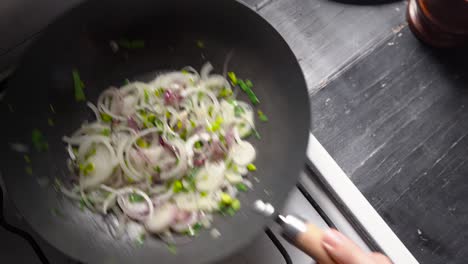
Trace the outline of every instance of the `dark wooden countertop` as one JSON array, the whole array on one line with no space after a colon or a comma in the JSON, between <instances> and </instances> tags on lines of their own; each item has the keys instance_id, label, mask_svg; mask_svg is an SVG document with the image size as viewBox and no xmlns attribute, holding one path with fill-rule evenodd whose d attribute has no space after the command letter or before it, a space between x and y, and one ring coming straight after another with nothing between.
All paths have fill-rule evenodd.
<instances>
[{"instance_id":1,"label":"dark wooden countertop","mask_svg":"<svg viewBox=\"0 0 468 264\"><path fill-rule=\"evenodd\" d=\"M460 51L438 51L424 46L414 38L409 29L405 28L394 37L389 38L346 70L312 97L313 132L376 209L421 263L465 263L468 256L466 241L468 234L468 128L468 54Z\"/></svg>"}]
</instances>

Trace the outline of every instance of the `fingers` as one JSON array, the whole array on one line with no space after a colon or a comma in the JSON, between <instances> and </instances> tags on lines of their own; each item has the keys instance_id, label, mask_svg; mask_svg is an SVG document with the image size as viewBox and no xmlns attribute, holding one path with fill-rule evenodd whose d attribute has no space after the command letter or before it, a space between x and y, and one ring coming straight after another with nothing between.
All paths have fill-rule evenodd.
<instances>
[{"instance_id":1,"label":"fingers","mask_svg":"<svg viewBox=\"0 0 468 264\"><path fill-rule=\"evenodd\" d=\"M342 264L380 264L380 262L375 262L374 257L371 257L371 255L366 253L361 249L353 242L349 239L334 229L329 229L331 230L326 231L322 243L325 249L328 253L337 263ZM381 262L385 264L388 262Z\"/></svg>"},{"instance_id":2,"label":"fingers","mask_svg":"<svg viewBox=\"0 0 468 264\"><path fill-rule=\"evenodd\" d=\"M370 252L370 257L373 259L376 264L392 264L392 263L389 258L382 254L374 252L372 252L371 254Z\"/></svg>"}]
</instances>

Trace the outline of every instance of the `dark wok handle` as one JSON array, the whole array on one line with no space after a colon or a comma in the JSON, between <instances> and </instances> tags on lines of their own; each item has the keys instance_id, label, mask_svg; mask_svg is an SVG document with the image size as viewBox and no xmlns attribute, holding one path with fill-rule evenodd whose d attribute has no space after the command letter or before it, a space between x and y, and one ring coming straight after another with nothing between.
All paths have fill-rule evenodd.
<instances>
[{"instance_id":1,"label":"dark wok handle","mask_svg":"<svg viewBox=\"0 0 468 264\"><path fill-rule=\"evenodd\" d=\"M298 248L311 257L317 262L321 264L337 264L328 254L323 247L322 244L324 233L322 230L313 224L307 223L303 220L296 216L288 215L287 217L279 216L278 220L280 224L283 228L283 235L293 244Z\"/></svg>"}]
</instances>

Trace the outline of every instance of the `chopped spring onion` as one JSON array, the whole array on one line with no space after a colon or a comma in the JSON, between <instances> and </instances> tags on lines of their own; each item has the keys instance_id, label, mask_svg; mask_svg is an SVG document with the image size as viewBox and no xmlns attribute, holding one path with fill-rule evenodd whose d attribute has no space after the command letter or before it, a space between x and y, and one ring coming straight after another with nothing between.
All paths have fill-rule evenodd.
<instances>
[{"instance_id":1,"label":"chopped spring onion","mask_svg":"<svg viewBox=\"0 0 468 264\"><path fill-rule=\"evenodd\" d=\"M247 169L250 171L256 171L257 169L255 165L251 163L247 165Z\"/></svg>"},{"instance_id":2,"label":"chopped spring onion","mask_svg":"<svg viewBox=\"0 0 468 264\"><path fill-rule=\"evenodd\" d=\"M136 193L130 193L128 197L128 201L131 203L138 203L143 202L146 200L142 196Z\"/></svg>"},{"instance_id":3,"label":"chopped spring onion","mask_svg":"<svg viewBox=\"0 0 468 264\"><path fill-rule=\"evenodd\" d=\"M258 115L258 116L261 121L266 122L268 121L268 117L260 110L257 111Z\"/></svg>"},{"instance_id":4,"label":"chopped spring onion","mask_svg":"<svg viewBox=\"0 0 468 264\"><path fill-rule=\"evenodd\" d=\"M86 160L92 156L94 156L96 153L96 148L92 148L85 156L85 160Z\"/></svg>"},{"instance_id":5,"label":"chopped spring onion","mask_svg":"<svg viewBox=\"0 0 468 264\"><path fill-rule=\"evenodd\" d=\"M149 147L149 143L145 140L142 138L138 138L136 142L137 145L141 148L147 148Z\"/></svg>"},{"instance_id":6,"label":"chopped spring onion","mask_svg":"<svg viewBox=\"0 0 468 264\"><path fill-rule=\"evenodd\" d=\"M177 249L175 245L171 244L167 244L167 247L170 253L175 255L176 253L177 255Z\"/></svg>"},{"instance_id":7,"label":"chopped spring onion","mask_svg":"<svg viewBox=\"0 0 468 264\"><path fill-rule=\"evenodd\" d=\"M25 166L25 171L28 175L32 175L33 174L32 167L28 166L26 168Z\"/></svg>"},{"instance_id":8,"label":"chopped spring onion","mask_svg":"<svg viewBox=\"0 0 468 264\"><path fill-rule=\"evenodd\" d=\"M127 85L131 83L129 79L125 79L124 81L125 85Z\"/></svg>"},{"instance_id":9,"label":"chopped spring onion","mask_svg":"<svg viewBox=\"0 0 468 264\"><path fill-rule=\"evenodd\" d=\"M248 80L248 84L242 80L238 79L238 83L240 88L246 93L252 103L255 105L261 102L259 101L258 97L255 94L252 89L253 86L251 82L249 81Z\"/></svg>"},{"instance_id":10,"label":"chopped spring onion","mask_svg":"<svg viewBox=\"0 0 468 264\"><path fill-rule=\"evenodd\" d=\"M112 121L112 117L109 115L105 113L101 113L100 116L101 114L101 118L103 122L107 122L107 123Z\"/></svg>"},{"instance_id":11,"label":"chopped spring onion","mask_svg":"<svg viewBox=\"0 0 468 264\"><path fill-rule=\"evenodd\" d=\"M48 125L52 127L54 126L54 122L52 118L48 118Z\"/></svg>"},{"instance_id":12,"label":"chopped spring onion","mask_svg":"<svg viewBox=\"0 0 468 264\"><path fill-rule=\"evenodd\" d=\"M163 89L165 88L160 88L156 89L154 93L155 93L155 96L160 97L163 95L165 90Z\"/></svg>"},{"instance_id":13,"label":"chopped spring onion","mask_svg":"<svg viewBox=\"0 0 468 264\"><path fill-rule=\"evenodd\" d=\"M144 243L146 237L144 233L141 234L137 237L135 241L138 246L142 246Z\"/></svg>"},{"instance_id":14,"label":"chopped spring onion","mask_svg":"<svg viewBox=\"0 0 468 264\"><path fill-rule=\"evenodd\" d=\"M145 47L145 41L143 40L134 40L122 39L118 41L119 46L128 49L140 49Z\"/></svg>"},{"instance_id":15,"label":"chopped spring onion","mask_svg":"<svg viewBox=\"0 0 468 264\"><path fill-rule=\"evenodd\" d=\"M48 144L45 139L43 135L40 130L37 129L33 129L32 134L32 142L37 151L47 151L48 149Z\"/></svg>"},{"instance_id":16,"label":"chopped spring onion","mask_svg":"<svg viewBox=\"0 0 468 264\"><path fill-rule=\"evenodd\" d=\"M186 70L185 69L181 70L182 73L186 75L187 74L188 74L190 73Z\"/></svg>"},{"instance_id":17,"label":"chopped spring onion","mask_svg":"<svg viewBox=\"0 0 468 264\"><path fill-rule=\"evenodd\" d=\"M29 155L24 155L24 159L26 163L31 163L31 159L30 159Z\"/></svg>"},{"instance_id":18,"label":"chopped spring onion","mask_svg":"<svg viewBox=\"0 0 468 264\"><path fill-rule=\"evenodd\" d=\"M205 43L201 40L197 40L196 43L197 47L202 49L205 48Z\"/></svg>"},{"instance_id":19,"label":"chopped spring onion","mask_svg":"<svg viewBox=\"0 0 468 264\"><path fill-rule=\"evenodd\" d=\"M241 107L237 105L235 105L234 108L234 113L236 117L240 117L244 112L245 114L245 110Z\"/></svg>"},{"instance_id":20,"label":"chopped spring onion","mask_svg":"<svg viewBox=\"0 0 468 264\"><path fill-rule=\"evenodd\" d=\"M238 211L240 209L241 205L239 200L238 199L234 199L231 204L231 208L236 211Z\"/></svg>"},{"instance_id":21,"label":"chopped spring onion","mask_svg":"<svg viewBox=\"0 0 468 264\"><path fill-rule=\"evenodd\" d=\"M226 98L229 97L233 94L232 90L224 87L224 88L221 89L219 94L219 98L220 97Z\"/></svg>"},{"instance_id":22,"label":"chopped spring onion","mask_svg":"<svg viewBox=\"0 0 468 264\"><path fill-rule=\"evenodd\" d=\"M180 180L176 180L173 184L173 192L176 193L182 192L185 189L181 181Z\"/></svg>"},{"instance_id":23,"label":"chopped spring onion","mask_svg":"<svg viewBox=\"0 0 468 264\"><path fill-rule=\"evenodd\" d=\"M161 173L161 170L160 166L156 166L153 170L157 173Z\"/></svg>"},{"instance_id":24,"label":"chopped spring onion","mask_svg":"<svg viewBox=\"0 0 468 264\"><path fill-rule=\"evenodd\" d=\"M232 84L237 85L238 83L238 81L235 73L233 72L228 72L228 76L230 79L232 83Z\"/></svg>"},{"instance_id":25,"label":"chopped spring onion","mask_svg":"<svg viewBox=\"0 0 468 264\"><path fill-rule=\"evenodd\" d=\"M196 141L198 142L195 142L194 147L197 149L201 149L203 145L204 144L200 141Z\"/></svg>"},{"instance_id":26,"label":"chopped spring onion","mask_svg":"<svg viewBox=\"0 0 468 264\"><path fill-rule=\"evenodd\" d=\"M72 74L74 85L75 100L78 102L83 101L87 100L86 99L83 89L85 86L79 75L78 71L75 69L73 69Z\"/></svg>"},{"instance_id":27,"label":"chopped spring onion","mask_svg":"<svg viewBox=\"0 0 468 264\"><path fill-rule=\"evenodd\" d=\"M110 129L106 128L102 130L101 133L102 135L106 136L110 136L111 132Z\"/></svg>"},{"instance_id":28,"label":"chopped spring onion","mask_svg":"<svg viewBox=\"0 0 468 264\"><path fill-rule=\"evenodd\" d=\"M230 205L231 204L233 200L231 196L230 195L226 193L222 193L221 196L221 202L226 205Z\"/></svg>"},{"instance_id":29,"label":"chopped spring onion","mask_svg":"<svg viewBox=\"0 0 468 264\"><path fill-rule=\"evenodd\" d=\"M249 189L248 188L245 184L241 183L237 183L239 184L236 184L236 187L238 191L245 192Z\"/></svg>"},{"instance_id":30,"label":"chopped spring onion","mask_svg":"<svg viewBox=\"0 0 468 264\"><path fill-rule=\"evenodd\" d=\"M149 103L149 93L147 89L144 89L144 99L145 103Z\"/></svg>"},{"instance_id":31,"label":"chopped spring onion","mask_svg":"<svg viewBox=\"0 0 468 264\"><path fill-rule=\"evenodd\" d=\"M89 163L85 164L79 164L79 169L85 176L89 175L89 173L93 172L95 168L94 164L92 163Z\"/></svg>"}]
</instances>

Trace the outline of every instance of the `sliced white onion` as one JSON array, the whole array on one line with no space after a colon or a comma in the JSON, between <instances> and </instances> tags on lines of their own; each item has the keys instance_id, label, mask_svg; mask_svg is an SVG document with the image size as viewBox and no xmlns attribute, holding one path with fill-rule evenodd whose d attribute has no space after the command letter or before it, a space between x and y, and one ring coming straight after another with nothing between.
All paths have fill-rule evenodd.
<instances>
[{"instance_id":1,"label":"sliced white onion","mask_svg":"<svg viewBox=\"0 0 468 264\"><path fill-rule=\"evenodd\" d=\"M144 224L146 229L150 232L155 233L160 233L166 230L174 220L175 217L177 212L177 208L171 204L167 203L155 209L152 214L152 217L147 220L146 220Z\"/></svg>"},{"instance_id":2,"label":"sliced white onion","mask_svg":"<svg viewBox=\"0 0 468 264\"><path fill-rule=\"evenodd\" d=\"M230 156L235 163L241 166L245 166L252 162L255 158L256 157L256 153L255 149L249 142L245 141L241 141L234 145L233 145L230 151Z\"/></svg>"},{"instance_id":3,"label":"sliced white onion","mask_svg":"<svg viewBox=\"0 0 468 264\"><path fill-rule=\"evenodd\" d=\"M204 64L201 69L200 74L202 80L204 80L208 79L210 73L213 69L213 65L212 67L211 63L208 62Z\"/></svg>"},{"instance_id":4,"label":"sliced white onion","mask_svg":"<svg viewBox=\"0 0 468 264\"><path fill-rule=\"evenodd\" d=\"M224 178L224 173L226 169L225 163L221 162L213 163L207 162L204 168L196 175L197 179L196 186L197 190L202 191L209 192L218 189L222 185Z\"/></svg>"},{"instance_id":5,"label":"sliced white onion","mask_svg":"<svg viewBox=\"0 0 468 264\"><path fill-rule=\"evenodd\" d=\"M191 212L179 211L176 215L176 222L172 224L171 225L171 229L177 232L183 232L187 230L192 226L197 223L198 219L198 213L196 212ZM177 221L179 217L180 217L184 218L178 221Z\"/></svg>"}]
</instances>

